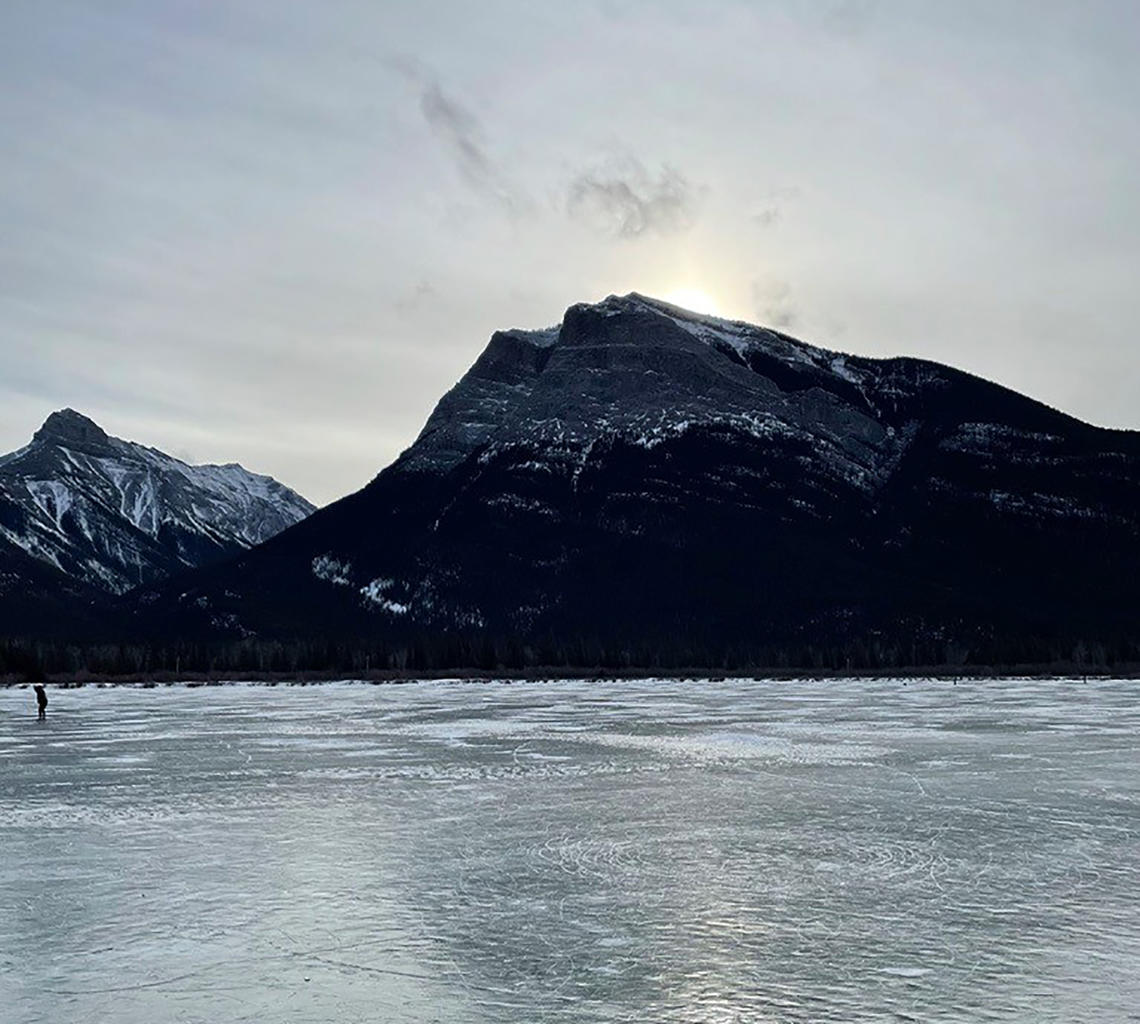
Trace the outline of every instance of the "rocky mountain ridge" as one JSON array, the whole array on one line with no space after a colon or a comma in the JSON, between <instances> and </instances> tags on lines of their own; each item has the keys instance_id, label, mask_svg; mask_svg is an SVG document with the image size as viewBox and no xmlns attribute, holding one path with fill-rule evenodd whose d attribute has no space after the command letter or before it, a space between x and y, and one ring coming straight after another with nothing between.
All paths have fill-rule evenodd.
<instances>
[{"instance_id":1,"label":"rocky mountain ridge","mask_svg":"<svg viewBox=\"0 0 1140 1024\"><path fill-rule=\"evenodd\" d=\"M146 593L148 628L281 637L421 638L437 646L459 636L519 645L541 661L544 651L623 649L634 662L662 651L700 665L740 649L784 653L800 645L930 646L933 660L966 657L989 644L1099 635L1127 638L1140 608L1128 574L1140 569L1140 437L1092 427L1009 390L940 364L905 358L878 360L842 355L760 327L696 315L638 294L569 307L561 324L540 331L498 331L464 378L442 399L414 444L364 489L231 562L200 572L188 587Z\"/></svg>"},{"instance_id":2,"label":"rocky mountain ridge","mask_svg":"<svg viewBox=\"0 0 1140 1024\"><path fill-rule=\"evenodd\" d=\"M236 464L193 466L150 447L110 436L89 418L67 408L50 415L27 446L0 458L0 543L96 591L117 594L238 553L264 541L309 515L315 506L272 478L249 472Z\"/></svg>"}]
</instances>

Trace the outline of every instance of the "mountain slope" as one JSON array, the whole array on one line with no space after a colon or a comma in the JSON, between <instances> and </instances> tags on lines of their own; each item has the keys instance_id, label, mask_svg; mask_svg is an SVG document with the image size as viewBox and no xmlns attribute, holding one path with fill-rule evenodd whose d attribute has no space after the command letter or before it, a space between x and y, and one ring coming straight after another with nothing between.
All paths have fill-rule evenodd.
<instances>
[{"instance_id":1,"label":"mountain slope","mask_svg":"<svg viewBox=\"0 0 1140 1024\"><path fill-rule=\"evenodd\" d=\"M72 643L104 636L112 621L99 601L107 595L82 582L66 577L55 568L29 556L20 548L0 539L0 638L5 640L22 636L59 639Z\"/></svg>"},{"instance_id":2,"label":"mountain slope","mask_svg":"<svg viewBox=\"0 0 1140 1024\"><path fill-rule=\"evenodd\" d=\"M89 419L69 409L51 414L26 448L0 458L0 540L68 577L112 594L233 555L271 537L311 513L315 507L273 479L251 473L236 465L194 467L156 450L109 436Z\"/></svg>"},{"instance_id":3,"label":"mountain slope","mask_svg":"<svg viewBox=\"0 0 1140 1024\"><path fill-rule=\"evenodd\" d=\"M1140 437L1089 426L999 386L938 364L910 359L870 360L826 351L762 328L695 315L637 294L570 308L555 329L498 332L468 373L441 401L415 443L368 487L239 559L147 599L167 629L222 628L266 636L481 637L524 644L538 660L606 647L640 661L660 653L708 665L736 650L773 658L827 643L849 650L880 648L899 660L960 658L992 644L1046 646L1103 638L1132 642L1140 601L1131 580L1140 568Z\"/></svg>"}]
</instances>

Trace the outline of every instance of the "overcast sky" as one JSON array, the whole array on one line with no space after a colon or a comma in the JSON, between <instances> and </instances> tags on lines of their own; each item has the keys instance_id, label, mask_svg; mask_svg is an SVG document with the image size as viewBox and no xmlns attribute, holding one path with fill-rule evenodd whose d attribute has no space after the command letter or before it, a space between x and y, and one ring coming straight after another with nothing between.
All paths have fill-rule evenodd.
<instances>
[{"instance_id":1,"label":"overcast sky","mask_svg":"<svg viewBox=\"0 0 1140 1024\"><path fill-rule=\"evenodd\" d=\"M0 451L20 447L51 410L72 405L115 433L196 461L235 461L277 477L321 504L360 487L411 442L436 402L476 358L493 329L554 324L568 304L636 290L665 297L704 292L723 315L774 325L815 344L868 355L916 354L964 367L1101 425L1140 428L1140 188L1140 3L790 1L786 2L457 2L226 0L2 0L0 33Z\"/></svg>"}]
</instances>

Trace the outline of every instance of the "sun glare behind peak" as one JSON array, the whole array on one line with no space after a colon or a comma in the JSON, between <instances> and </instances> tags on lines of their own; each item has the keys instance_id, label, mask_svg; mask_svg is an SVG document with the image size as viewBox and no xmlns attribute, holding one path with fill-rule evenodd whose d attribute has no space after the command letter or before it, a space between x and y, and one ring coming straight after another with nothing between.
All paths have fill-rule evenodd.
<instances>
[{"instance_id":1,"label":"sun glare behind peak","mask_svg":"<svg viewBox=\"0 0 1140 1024\"><path fill-rule=\"evenodd\" d=\"M719 312L717 301L707 292L699 289L687 288L671 290L664 297L667 302L693 312L718 316Z\"/></svg>"}]
</instances>

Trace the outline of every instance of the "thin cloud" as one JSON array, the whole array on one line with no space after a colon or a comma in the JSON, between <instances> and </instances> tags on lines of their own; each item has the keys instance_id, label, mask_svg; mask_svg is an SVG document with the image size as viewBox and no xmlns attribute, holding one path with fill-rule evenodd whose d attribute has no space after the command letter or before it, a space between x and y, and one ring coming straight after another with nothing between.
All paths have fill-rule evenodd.
<instances>
[{"instance_id":1,"label":"thin cloud","mask_svg":"<svg viewBox=\"0 0 1140 1024\"><path fill-rule=\"evenodd\" d=\"M433 82L425 87L420 98L421 112L438 137L448 146L463 177L475 188L497 190L498 175L483 147L481 129L477 118L457 101L445 94L438 84Z\"/></svg>"},{"instance_id":2,"label":"thin cloud","mask_svg":"<svg viewBox=\"0 0 1140 1024\"><path fill-rule=\"evenodd\" d=\"M413 313L424 307L440 301L441 297L440 291L429 280L420 280L415 286L406 290L395 299L393 305L397 312L402 314Z\"/></svg>"},{"instance_id":3,"label":"thin cloud","mask_svg":"<svg viewBox=\"0 0 1140 1024\"><path fill-rule=\"evenodd\" d=\"M764 197L759 208L751 216L752 222L763 228L773 227L782 220L788 205L800 195L799 189L793 187L774 190Z\"/></svg>"},{"instance_id":4,"label":"thin cloud","mask_svg":"<svg viewBox=\"0 0 1140 1024\"><path fill-rule=\"evenodd\" d=\"M800 318L793 300L791 286L785 281L774 279L752 281L752 291L753 303L760 325L781 329L789 329L794 327Z\"/></svg>"},{"instance_id":5,"label":"thin cloud","mask_svg":"<svg viewBox=\"0 0 1140 1024\"><path fill-rule=\"evenodd\" d=\"M618 238L632 239L650 235L669 235L687 230L695 223L701 190L675 169L665 164L655 176L633 157L580 173L571 181L566 194L566 210L570 216L598 232Z\"/></svg>"},{"instance_id":6,"label":"thin cloud","mask_svg":"<svg viewBox=\"0 0 1140 1024\"><path fill-rule=\"evenodd\" d=\"M407 57L394 57L385 62L419 88L419 108L425 122L448 151L459 174L472 189L502 206L508 213L517 214L529 209L529 201L492 157L486 143L482 124L477 116L458 99L444 90L434 75L418 61Z\"/></svg>"},{"instance_id":7,"label":"thin cloud","mask_svg":"<svg viewBox=\"0 0 1140 1024\"><path fill-rule=\"evenodd\" d=\"M778 206L773 205L764 207L752 215L752 221L762 227L770 227L775 225L782 219L783 213L782 208Z\"/></svg>"}]
</instances>

